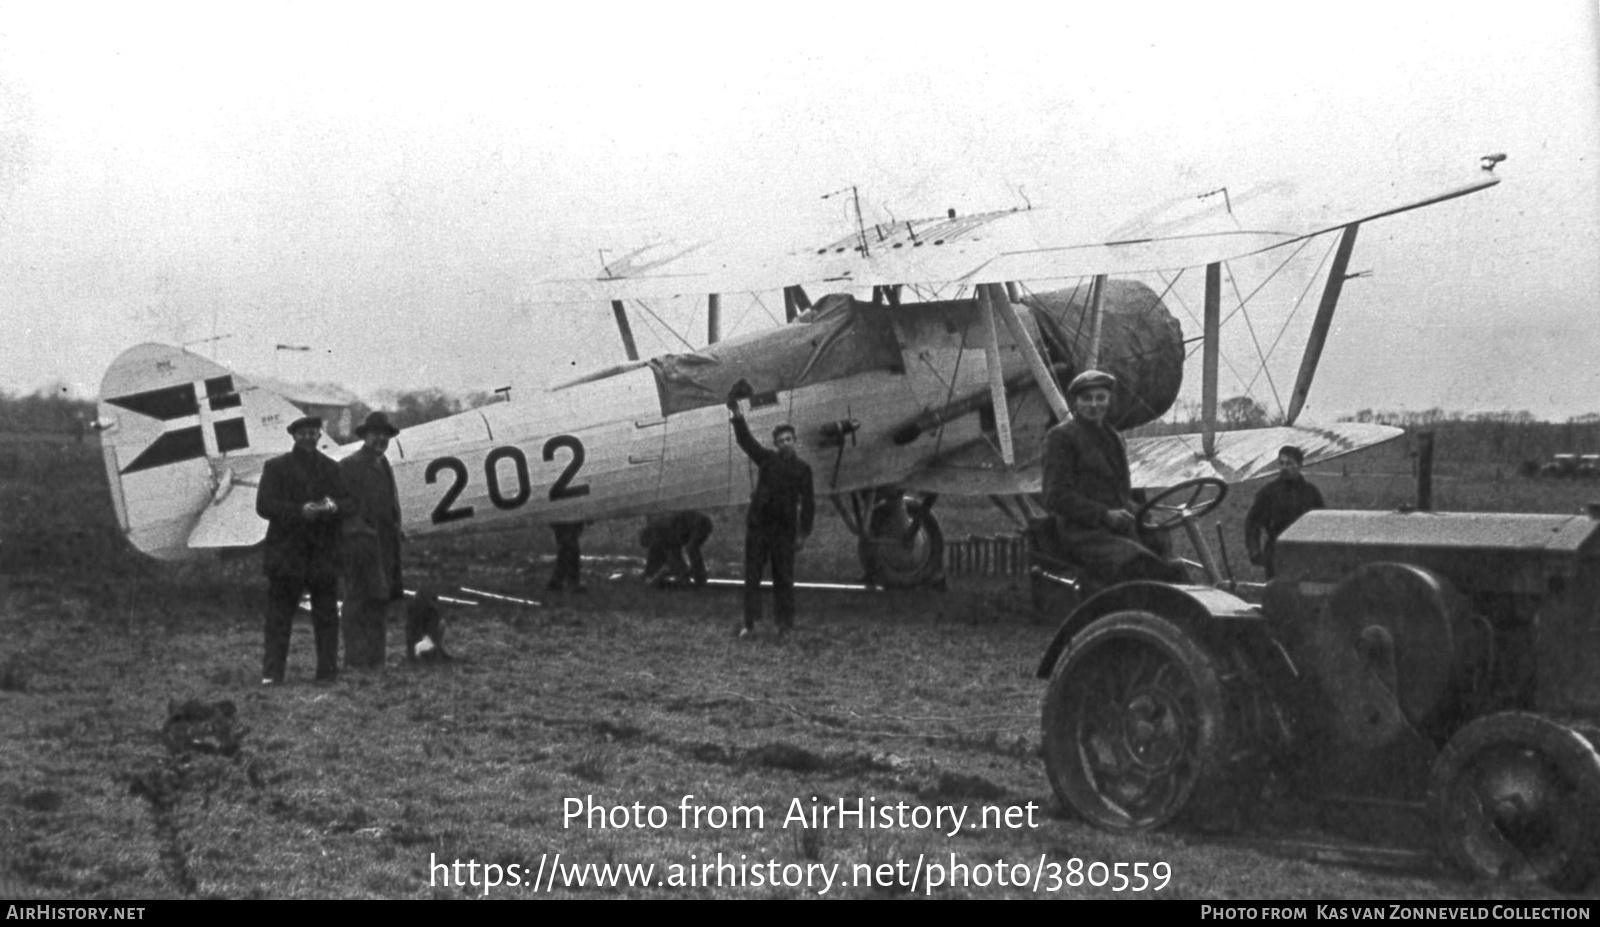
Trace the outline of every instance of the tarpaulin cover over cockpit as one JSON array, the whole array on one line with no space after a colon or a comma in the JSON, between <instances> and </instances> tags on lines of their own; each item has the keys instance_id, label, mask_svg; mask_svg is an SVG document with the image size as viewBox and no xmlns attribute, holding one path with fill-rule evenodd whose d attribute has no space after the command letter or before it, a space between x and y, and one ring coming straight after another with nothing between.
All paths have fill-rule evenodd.
<instances>
[{"instance_id":1,"label":"tarpaulin cover over cockpit","mask_svg":"<svg viewBox=\"0 0 1600 927\"><path fill-rule=\"evenodd\" d=\"M1105 284L1100 353L1097 367L1113 374L1118 381L1108 419L1120 430L1154 421L1170 409L1181 388L1185 353L1181 324L1168 311L1158 294L1137 280L1108 279ZM1021 301L1033 310L1050 361L1065 368L1065 381L1083 369L1089 352L1091 321L1087 307L1088 285L1074 289L1043 292L1027 296Z\"/></svg>"},{"instance_id":2,"label":"tarpaulin cover over cockpit","mask_svg":"<svg viewBox=\"0 0 1600 927\"><path fill-rule=\"evenodd\" d=\"M742 378L751 384L757 396L799 388L873 370L899 369L902 363L901 352L883 307L859 301L846 294L833 294L823 298L791 324L709 345L694 353L664 355L648 362L656 375L663 415L668 416L700 407L723 404L732 385Z\"/></svg>"}]
</instances>

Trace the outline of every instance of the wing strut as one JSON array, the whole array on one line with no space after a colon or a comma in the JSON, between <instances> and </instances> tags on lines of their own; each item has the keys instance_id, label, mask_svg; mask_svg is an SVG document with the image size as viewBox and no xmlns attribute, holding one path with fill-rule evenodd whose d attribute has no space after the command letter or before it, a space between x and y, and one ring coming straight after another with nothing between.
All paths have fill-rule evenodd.
<instances>
[{"instance_id":1,"label":"wing strut","mask_svg":"<svg viewBox=\"0 0 1600 927\"><path fill-rule=\"evenodd\" d=\"M1303 408L1325 344L1336 305L1339 300L1360 222L1346 226L1341 236L1304 352L1301 367L1291 397L1285 423L1292 425Z\"/></svg>"},{"instance_id":2,"label":"wing strut","mask_svg":"<svg viewBox=\"0 0 1600 927\"><path fill-rule=\"evenodd\" d=\"M1103 293L1106 275L1096 275L1092 280L1088 297L1088 304L1090 316L1090 338L1087 354L1086 369L1096 369L1099 365L1099 357L1102 337Z\"/></svg>"},{"instance_id":3,"label":"wing strut","mask_svg":"<svg viewBox=\"0 0 1600 927\"><path fill-rule=\"evenodd\" d=\"M1069 416L1068 406L1055 380L1033 340L1017 315L1009 297L1013 285L1008 284L1006 290L993 283L982 287L989 303L998 313L1021 352L1038 387L1058 421L1066 421Z\"/></svg>"},{"instance_id":4,"label":"wing strut","mask_svg":"<svg viewBox=\"0 0 1600 927\"><path fill-rule=\"evenodd\" d=\"M639 359L637 349L623 302L619 300L612 300L611 305L628 361L635 361Z\"/></svg>"},{"instance_id":5,"label":"wing strut","mask_svg":"<svg viewBox=\"0 0 1600 927\"><path fill-rule=\"evenodd\" d=\"M714 344L720 340L720 294L711 292L708 296L707 313L707 344Z\"/></svg>"},{"instance_id":6,"label":"wing strut","mask_svg":"<svg viewBox=\"0 0 1600 927\"><path fill-rule=\"evenodd\" d=\"M998 304L1004 302L1004 289L994 285L984 285L979 292L983 318L980 332L989 381L991 397L1002 458L1007 467L1013 466L1015 462L1011 425L996 330L995 317L999 312Z\"/></svg>"},{"instance_id":7,"label":"wing strut","mask_svg":"<svg viewBox=\"0 0 1600 927\"><path fill-rule=\"evenodd\" d=\"M1216 429L1218 405L1218 366L1219 360L1221 268L1219 263L1206 264L1204 295L1202 393L1202 453L1208 459L1215 457Z\"/></svg>"}]
</instances>

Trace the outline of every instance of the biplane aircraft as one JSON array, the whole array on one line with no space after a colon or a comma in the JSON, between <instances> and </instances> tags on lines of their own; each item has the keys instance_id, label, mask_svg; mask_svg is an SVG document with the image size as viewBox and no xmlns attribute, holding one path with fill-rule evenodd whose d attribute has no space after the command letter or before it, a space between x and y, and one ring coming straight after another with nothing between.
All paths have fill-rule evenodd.
<instances>
[{"instance_id":1,"label":"biplane aircraft","mask_svg":"<svg viewBox=\"0 0 1600 927\"><path fill-rule=\"evenodd\" d=\"M1039 450L1045 429L1068 415L1062 384L1093 365L1119 377L1110 420L1124 429L1155 420L1173 406L1182 382L1187 341L1157 291L1128 275L1205 268L1201 431L1128 440L1134 486L1158 488L1201 476L1238 482L1271 473L1280 445L1298 444L1310 465L1390 439L1400 431L1368 423L1297 427L1362 223L1486 189L1496 183L1496 154L1466 184L1312 228L1247 230L1230 213L1227 228L1167 227L1160 234L1095 241L1062 241L1041 233L1034 210L1020 209L869 226L859 220L853 233L765 263L720 262L711 248L634 252L591 279L548 281L535 287L532 302L612 304L628 360L549 387L405 430L388 448L409 534L466 530L515 519L532 524L584 521L744 504L749 498L752 471L731 438L724 398L739 379L752 385L747 414L755 433L789 421L824 493L857 539L864 568L880 585L913 586L940 575L942 540L933 503L942 494L987 496L1016 518L1030 513L1041 484ZM284 427L300 412L273 392L199 355L157 344L141 344L118 356L103 380L99 408L105 461L120 525L136 548L157 558L181 559L259 543L267 530L253 503L262 463L292 446ZM1221 265L1226 261L1274 253L1324 234L1339 236L1283 423L1275 428L1216 430ZM651 359L638 358L628 323L627 302L690 294L707 301L713 340L718 300L726 294L782 291L788 324ZM923 300L918 294L954 286L965 298ZM324 441L324 451L337 458L358 447ZM806 291L833 291L812 302Z\"/></svg>"}]
</instances>

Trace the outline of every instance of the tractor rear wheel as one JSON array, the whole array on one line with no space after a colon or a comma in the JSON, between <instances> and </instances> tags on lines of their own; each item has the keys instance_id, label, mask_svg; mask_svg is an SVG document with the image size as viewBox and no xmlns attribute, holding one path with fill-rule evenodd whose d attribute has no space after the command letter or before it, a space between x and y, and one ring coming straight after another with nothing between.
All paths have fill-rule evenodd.
<instances>
[{"instance_id":1,"label":"tractor rear wheel","mask_svg":"<svg viewBox=\"0 0 1600 927\"><path fill-rule=\"evenodd\" d=\"M1112 831L1140 831L1165 824L1184 811L1194 797L1220 789L1228 735L1226 705L1217 660L1177 624L1150 612L1133 610L1112 613L1095 621L1073 639L1054 671L1044 701L1042 740L1047 772L1058 799L1094 825Z\"/></svg>"},{"instance_id":2,"label":"tractor rear wheel","mask_svg":"<svg viewBox=\"0 0 1600 927\"><path fill-rule=\"evenodd\" d=\"M1600 870L1600 757L1592 744L1576 731L1544 716L1519 712L1505 712L1476 719L1454 735L1434 763L1430 784L1430 801L1443 852L1454 863L1474 876L1525 882L1543 882L1562 890L1581 890Z\"/></svg>"}]
</instances>

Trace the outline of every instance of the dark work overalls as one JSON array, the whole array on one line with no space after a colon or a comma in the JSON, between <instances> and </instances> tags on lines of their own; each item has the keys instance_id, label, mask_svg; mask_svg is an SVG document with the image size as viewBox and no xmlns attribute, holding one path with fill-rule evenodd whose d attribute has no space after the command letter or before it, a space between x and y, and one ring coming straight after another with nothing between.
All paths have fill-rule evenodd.
<instances>
[{"instance_id":1,"label":"dark work overalls","mask_svg":"<svg viewBox=\"0 0 1600 927\"><path fill-rule=\"evenodd\" d=\"M780 630L792 627L794 617L794 566L797 535L809 535L813 526L814 510L813 478L810 466L796 456L785 460L776 450L762 446L753 438L742 415L735 414L732 421L737 443L759 469L747 516L743 599L745 628L753 628L762 611L760 589L762 575L770 564L774 594L775 618Z\"/></svg>"}]
</instances>

